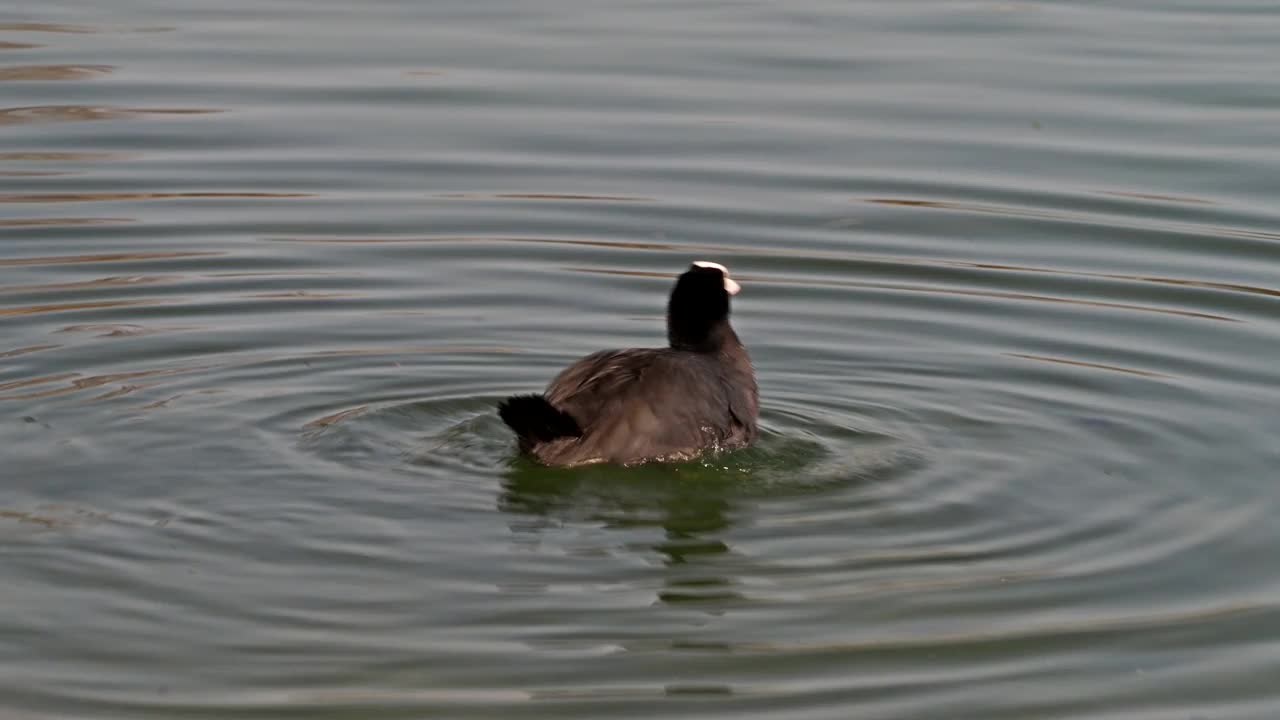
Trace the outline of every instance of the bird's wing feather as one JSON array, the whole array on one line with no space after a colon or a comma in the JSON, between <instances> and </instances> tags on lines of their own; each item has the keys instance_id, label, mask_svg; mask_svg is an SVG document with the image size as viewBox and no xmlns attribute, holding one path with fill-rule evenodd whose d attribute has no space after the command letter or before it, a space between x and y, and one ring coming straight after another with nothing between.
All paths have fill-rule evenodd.
<instances>
[{"instance_id":1,"label":"bird's wing feather","mask_svg":"<svg viewBox=\"0 0 1280 720\"><path fill-rule=\"evenodd\" d=\"M723 420L731 414L729 394L721 376L710 361L692 354L664 349L634 349L594 353L571 365L553 380L545 394L549 402L571 414L585 430L581 442L583 453L598 452L603 459L625 462L647 457L666 456L691 453L727 440L730 433Z\"/></svg>"}]
</instances>

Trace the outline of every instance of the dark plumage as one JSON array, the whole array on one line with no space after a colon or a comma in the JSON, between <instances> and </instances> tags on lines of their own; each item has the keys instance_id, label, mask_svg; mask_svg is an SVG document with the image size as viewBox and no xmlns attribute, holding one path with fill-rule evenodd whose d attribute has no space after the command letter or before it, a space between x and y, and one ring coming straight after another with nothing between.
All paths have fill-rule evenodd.
<instances>
[{"instance_id":1,"label":"dark plumage","mask_svg":"<svg viewBox=\"0 0 1280 720\"><path fill-rule=\"evenodd\" d=\"M501 418L517 435L520 450L545 464L566 466L602 462L629 464L648 461L688 459L710 450L748 446L757 436L758 391L749 355L729 323L730 296L740 289L722 265L698 261L678 278L667 306L668 347L609 350L587 355L562 371L541 395L514 395L498 405Z\"/></svg>"}]
</instances>

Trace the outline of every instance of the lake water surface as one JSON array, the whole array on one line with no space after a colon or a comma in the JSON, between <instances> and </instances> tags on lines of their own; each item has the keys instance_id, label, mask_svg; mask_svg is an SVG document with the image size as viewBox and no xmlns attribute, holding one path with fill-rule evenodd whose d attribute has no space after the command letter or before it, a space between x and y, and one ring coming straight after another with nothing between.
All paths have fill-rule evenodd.
<instances>
[{"instance_id":1,"label":"lake water surface","mask_svg":"<svg viewBox=\"0 0 1280 720\"><path fill-rule=\"evenodd\" d=\"M1280 5L1264 0L948 1L240 1L52 0L0 8L0 714L7 718L492 718L1275 719L1280 711ZM685 465L550 471L518 461L493 407L503 395L540 389L561 365L598 348L660 344L670 282L693 258L725 262L744 286L733 316L759 371L764 433L758 447Z\"/></svg>"}]
</instances>

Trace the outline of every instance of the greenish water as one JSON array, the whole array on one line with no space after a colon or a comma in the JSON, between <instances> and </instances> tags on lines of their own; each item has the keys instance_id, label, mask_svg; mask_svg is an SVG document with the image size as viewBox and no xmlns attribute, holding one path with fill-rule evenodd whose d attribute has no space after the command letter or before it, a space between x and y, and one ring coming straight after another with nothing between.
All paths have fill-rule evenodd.
<instances>
[{"instance_id":1,"label":"greenish water","mask_svg":"<svg viewBox=\"0 0 1280 720\"><path fill-rule=\"evenodd\" d=\"M235 0L230 4L68 0L0 8L0 714L7 718L909 718L1268 719L1280 716L1280 391L1280 6L1260 1L983 2L467 2ZM660 343L670 278L694 258L725 262L743 285L734 320L759 370L764 438L749 450L679 466L550 470L518 461L493 407L504 394L539 389L561 365L594 349Z\"/></svg>"}]
</instances>

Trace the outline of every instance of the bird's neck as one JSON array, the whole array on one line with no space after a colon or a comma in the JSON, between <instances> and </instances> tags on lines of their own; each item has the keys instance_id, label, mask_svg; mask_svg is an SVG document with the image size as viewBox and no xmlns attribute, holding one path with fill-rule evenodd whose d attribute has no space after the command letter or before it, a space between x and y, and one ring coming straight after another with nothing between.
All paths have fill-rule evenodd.
<instances>
[{"instance_id":1,"label":"bird's neck","mask_svg":"<svg viewBox=\"0 0 1280 720\"><path fill-rule=\"evenodd\" d=\"M672 349L703 353L724 353L742 349L741 342L726 318L713 324L708 328L681 328L668 323L668 340Z\"/></svg>"}]
</instances>

